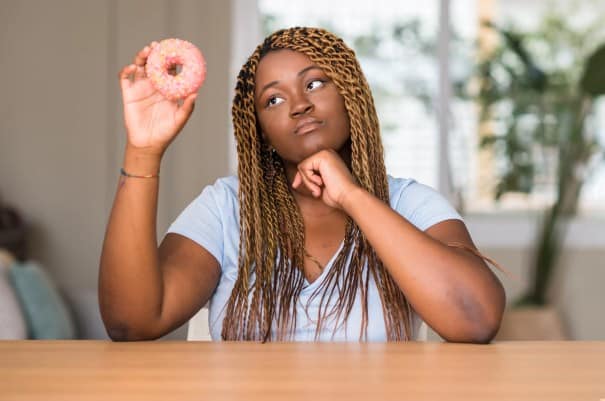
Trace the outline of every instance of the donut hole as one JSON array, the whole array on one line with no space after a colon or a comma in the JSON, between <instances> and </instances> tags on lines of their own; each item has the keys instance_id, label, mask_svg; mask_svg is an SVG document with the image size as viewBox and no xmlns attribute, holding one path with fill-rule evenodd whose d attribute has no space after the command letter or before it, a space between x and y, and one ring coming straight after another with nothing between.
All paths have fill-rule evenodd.
<instances>
[{"instance_id":1,"label":"donut hole","mask_svg":"<svg viewBox=\"0 0 605 401\"><path fill-rule=\"evenodd\" d=\"M174 76L180 74L183 68L183 65L179 63L172 63L168 66L167 70L168 74Z\"/></svg>"}]
</instances>

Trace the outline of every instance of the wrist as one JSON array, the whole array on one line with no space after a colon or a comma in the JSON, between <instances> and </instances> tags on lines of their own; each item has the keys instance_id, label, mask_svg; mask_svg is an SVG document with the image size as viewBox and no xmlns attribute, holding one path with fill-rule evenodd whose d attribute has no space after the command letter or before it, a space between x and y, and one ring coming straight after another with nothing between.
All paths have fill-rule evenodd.
<instances>
[{"instance_id":1,"label":"wrist","mask_svg":"<svg viewBox=\"0 0 605 401\"><path fill-rule=\"evenodd\" d=\"M127 141L125 150L125 154L129 154L134 156L138 158L142 158L151 159L157 158L161 159L165 152L166 148L159 147L145 146L143 147L134 145Z\"/></svg>"},{"instance_id":2,"label":"wrist","mask_svg":"<svg viewBox=\"0 0 605 401\"><path fill-rule=\"evenodd\" d=\"M359 186L355 185L349 190L344 192L340 202L341 207L346 213L350 215L354 206L356 201L366 193L365 189Z\"/></svg>"},{"instance_id":3,"label":"wrist","mask_svg":"<svg viewBox=\"0 0 605 401\"><path fill-rule=\"evenodd\" d=\"M158 175L159 173L163 151L148 149L138 148L127 145L122 166L124 170L131 174L138 175Z\"/></svg>"}]
</instances>

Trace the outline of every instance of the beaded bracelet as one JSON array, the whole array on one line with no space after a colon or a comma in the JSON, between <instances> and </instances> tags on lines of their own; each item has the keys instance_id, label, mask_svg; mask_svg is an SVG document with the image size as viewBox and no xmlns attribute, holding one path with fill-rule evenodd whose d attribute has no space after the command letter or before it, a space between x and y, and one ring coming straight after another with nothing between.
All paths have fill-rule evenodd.
<instances>
[{"instance_id":1,"label":"beaded bracelet","mask_svg":"<svg viewBox=\"0 0 605 401\"><path fill-rule=\"evenodd\" d=\"M153 175L154 174L146 175L134 175L129 173L124 170L124 168L121 168L120 170L120 174L123 176L133 178L155 178L159 177L159 174Z\"/></svg>"}]
</instances>

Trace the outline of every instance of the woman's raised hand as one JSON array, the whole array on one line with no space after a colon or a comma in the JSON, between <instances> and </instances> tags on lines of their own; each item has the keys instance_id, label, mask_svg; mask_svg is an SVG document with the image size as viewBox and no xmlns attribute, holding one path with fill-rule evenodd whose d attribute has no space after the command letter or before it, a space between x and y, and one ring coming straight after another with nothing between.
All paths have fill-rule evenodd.
<instances>
[{"instance_id":1,"label":"woman's raised hand","mask_svg":"<svg viewBox=\"0 0 605 401\"><path fill-rule=\"evenodd\" d=\"M345 209L345 200L346 196L359 186L343 160L337 152L331 149L324 149L312 155L298 164L296 173L292 182L292 188L297 189L304 187L316 198L321 198L326 205L334 208Z\"/></svg>"},{"instance_id":2,"label":"woman's raised hand","mask_svg":"<svg viewBox=\"0 0 605 401\"><path fill-rule=\"evenodd\" d=\"M145 72L145 67L150 50L158 43L154 42L144 48L135 56L134 63L123 68L119 75L123 101L124 117L127 134L128 146L147 152L161 155L184 126L192 112L197 94L191 94L183 100L181 105L176 101L166 99L154 88Z\"/></svg>"}]
</instances>

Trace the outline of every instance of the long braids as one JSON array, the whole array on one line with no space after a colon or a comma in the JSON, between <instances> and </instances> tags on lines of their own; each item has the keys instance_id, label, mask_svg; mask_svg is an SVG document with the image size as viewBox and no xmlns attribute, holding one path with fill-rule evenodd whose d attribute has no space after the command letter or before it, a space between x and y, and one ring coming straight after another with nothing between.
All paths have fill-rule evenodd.
<instances>
[{"instance_id":1,"label":"long braids","mask_svg":"<svg viewBox=\"0 0 605 401\"><path fill-rule=\"evenodd\" d=\"M281 341L290 339L296 327L296 305L304 284L304 224L298 207L288 187L282 160L263 143L255 112L254 99L256 69L263 56L272 50L287 49L301 52L322 69L335 84L344 99L350 123L351 171L361 187L389 205L389 193L378 121L371 92L353 51L346 46L342 40L329 32L319 28L292 28L272 33L252 54L239 73L232 110L234 130L237 142L240 210L240 236L238 276L228 303L221 337L226 340ZM411 334L411 308L404 295L392 278L359 228L350 218L347 223L344 243L330 270L310 299L321 296L317 321L316 338L320 336L326 319L333 318L340 325L345 324L359 293L363 312L360 340L366 339L368 322L368 288L371 277L376 283L382 304L387 335L390 341L410 340Z\"/></svg>"}]
</instances>

